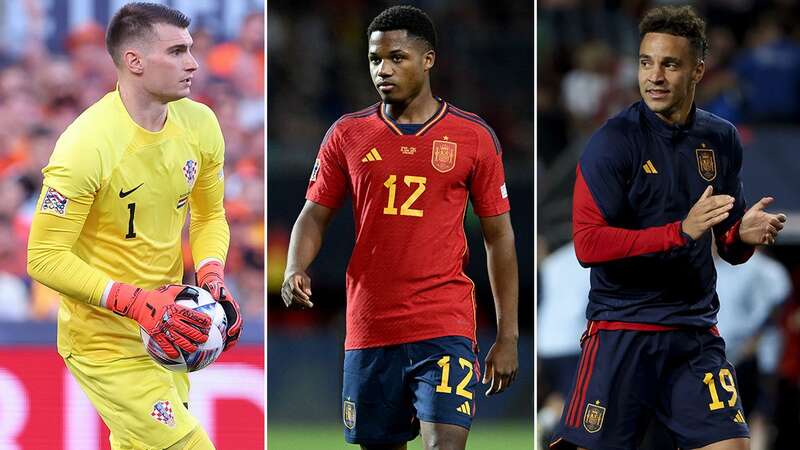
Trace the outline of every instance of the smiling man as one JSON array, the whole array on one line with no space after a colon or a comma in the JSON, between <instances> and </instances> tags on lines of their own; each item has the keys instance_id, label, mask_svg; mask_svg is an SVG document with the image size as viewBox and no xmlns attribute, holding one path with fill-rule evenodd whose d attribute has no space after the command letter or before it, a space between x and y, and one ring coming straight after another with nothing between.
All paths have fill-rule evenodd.
<instances>
[{"instance_id":1,"label":"smiling man","mask_svg":"<svg viewBox=\"0 0 800 450\"><path fill-rule=\"evenodd\" d=\"M671 431L676 448L729 450L749 448L748 427L742 412L732 365L726 360L724 343L715 326L719 305L711 246L714 238L721 257L733 265L746 262L757 245L772 245L787 218L782 214L769 214L763 210L773 199L765 197L747 210L739 176L743 152L737 129L727 121L694 107L695 88L703 76L706 51L705 23L688 7L659 7L650 11L640 23L639 84L642 99L611 119L593 135L579 161L573 201L573 234L578 261L592 268L586 331L581 339L582 356L552 448L635 449L652 418Z\"/></svg>"},{"instance_id":2,"label":"smiling man","mask_svg":"<svg viewBox=\"0 0 800 450\"><path fill-rule=\"evenodd\" d=\"M306 271L320 249L325 229L349 191L352 195L356 221L356 241L347 271L347 314L342 411L346 440L367 449L402 449L421 432L425 449L464 449L475 409L480 370L477 359L474 285L464 272L468 255L463 222L469 200L480 219L488 256L488 269L497 311L498 337L486 357L484 383L490 384L487 395L501 392L513 382L517 369L517 317L518 289L517 266L500 146L492 129L478 116L461 110L431 94L430 74L435 62L436 34L429 16L417 8L397 5L382 12L369 24L367 56L371 77L382 101L364 110L342 116L325 135L311 175L304 206L292 231L282 296L287 306L313 307L310 279Z\"/></svg>"},{"instance_id":3,"label":"smiling man","mask_svg":"<svg viewBox=\"0 0 800 450\"><path fill-rule=\"evenodd\" d=\"M192 39L188 31L189 19L177 10L151 3L130 3L119 10L110 21L105 42L118 72L118 87L82 113L62 134L45 169L42 191L32 223L28 247L28 271L32 277L62 294L58 318L58 352L111 431L110 440L113 449L213 449L213 444L188 409L189 380L186 374L171 372L155 363L146 353L140 337L140 328L148 332L167 354L176 357L179 351L191 352L208 337L210 318L174 303L176 298L187 293L182 286L170 286L183 280L182 229L191 208L189 230L191 251L197 274L197 284L208 290L225 309L229 324L226 350L236 344L241 326L237 303L224 286L223 269L229 241L229 231L223 207L224 180L223 176L224 142L218 122L210 108L185 98L190 92L193 74L199 67L191 53Z\"/></svg>"}]
</instances>

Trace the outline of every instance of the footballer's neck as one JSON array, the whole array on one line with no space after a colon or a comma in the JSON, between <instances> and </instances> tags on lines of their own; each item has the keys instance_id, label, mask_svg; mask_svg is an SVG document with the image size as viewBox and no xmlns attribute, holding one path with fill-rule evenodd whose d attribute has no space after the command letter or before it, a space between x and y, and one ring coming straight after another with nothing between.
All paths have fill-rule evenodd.
<instances>
[{"instance_id":1,"label":"footballer's neck","mask_svg":"<svg viewBox=\"0 0 800 450\"><path fill-rule=\"evenodd\" d=\"M145 90L131 83L127 83L119 82L119 89L120 95L123 105L134 122L146 130L153 132L157 132L162 130L166 121L167 115L167 103L153 96Z\"/></svg>"},{"instance_id":2,"label":"footballer's neck","mask_svg":"<svg viewBox=\"0 0 800 450\"><path fill-rule=\"evenodd\" d=\"M428 85L427 81L418 94L410 98L403 102L395 103L385 103L386 113L398 123L405 124L423 124L436 114L440 107L440 102L432 94L429 83Z\"/></svg>"}]
</instances>

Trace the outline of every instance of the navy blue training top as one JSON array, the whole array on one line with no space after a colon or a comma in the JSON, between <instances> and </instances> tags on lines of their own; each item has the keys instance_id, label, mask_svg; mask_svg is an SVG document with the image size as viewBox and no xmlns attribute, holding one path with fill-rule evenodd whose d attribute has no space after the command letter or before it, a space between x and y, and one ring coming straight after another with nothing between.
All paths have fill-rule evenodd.
<instances>
[{"instance_id":1,"label":"navy blue training top","mask_svg":"<svg viewBox=\"0 0 800 450\"><path fill-rule=\"evenodd\" d=\"M735 198L734 206L726 220L713 228L721 257L732 264L742 263L751 256L755 248L739 241L738 228L746 207L739 176L742 160L742 146L736 128L728 121L693 106L686 123L681 126L667 124L648 108L643 101L639 101L609 120L592 136L579 161L573 201L573 234L577 256L582 265L591 267L591 288L587 310L587 319L673 326L709 327L715 324L719 303L716 291L716 273L711 252L711 233L706 233L696 242L681 232L680 224L708 186L713 186L713 194L728 194Z\"/></svg>"}]
</instances>

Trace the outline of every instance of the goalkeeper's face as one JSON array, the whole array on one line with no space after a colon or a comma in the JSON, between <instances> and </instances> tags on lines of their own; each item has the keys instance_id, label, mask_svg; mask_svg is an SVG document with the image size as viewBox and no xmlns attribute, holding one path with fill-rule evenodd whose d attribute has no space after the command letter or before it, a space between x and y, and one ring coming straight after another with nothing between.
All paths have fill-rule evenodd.
<instances>
[{"instance_id":1,"label":"goalkeeper's face","mask_svg":"<svg viewBox=\"0 0 800 450\"><path fill-rule=\"evenodd\" d=\"M142 62L141 80L144 87L149 93L165 102L174 101L189 95L193 76L198 67L198 63L191 53L193 41L187 29L167 24L155 24L154 32L149 38L143 53Z\"/></svg>"},{"instance_id":2,"label":"goalkeeper's face","mask_svg":"<svg viewBox=\"0 0 800 450\"><path fill-rule=\"evenodd\" d=\"M664 33L647 33L640 43L638 78L641 96L649 108L669 123L685 120L694 100L695 87L704 74L704 63L695 55L687 38Z\"/></svg>"},{"instance_id":3,"label":"goalkeeper's face","mask_svg":"<svg viewBox=\"0 0 800 450\"><path fill-rule=\"evenodd\" d=\"M369 36L368 59L372 81L383 101L390 104L408 104L419 95L428 82L429 71L434 65L435 55L434 51L427 47L422 40L408 34L406 30L392 30L388 31L375 31Z\"/></svg>"}]
</instances>

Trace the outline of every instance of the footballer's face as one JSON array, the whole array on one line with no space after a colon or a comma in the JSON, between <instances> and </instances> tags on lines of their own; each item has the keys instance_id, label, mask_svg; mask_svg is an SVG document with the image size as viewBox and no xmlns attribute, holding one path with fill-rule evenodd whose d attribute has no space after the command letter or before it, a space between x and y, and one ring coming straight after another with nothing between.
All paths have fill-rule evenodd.
<instances>
[{"instance_id":1,"label":"footballer's face","mask_svg":"<svg viewBox=\"0 0 800 450\"><path fill-rule=\"evenodd\" d=\"M685 121L694 99L695 86L702 78L704 71L704 62L699 60L692 50L690 42L687 38L663 33L646 33L640 43L638 77L640 93L647 106L668 123L681 123Z\"/></svg>"},{"instance_id":2,"label":"footballer's face","mask_svg":"<svg viewBox=\"0 0 800 450\"><path fill-rule=\"evenodd\" d=\"M423 40L409 35L406 30L391 30L389 31L375 31L369 36L368 56L370 71L373 83L383 101L389 104L407 104L417 97L428 82L429 70L433 67L435 59L435 52L427 48Z\"/></svg>"},{"instance_id":3,"label":"footballer's face","mask_svg":"<svg viewBox=\"0 0 800 450\"><path fill-rule=\"evenodd\" d=\"M198 64L190 51L193 41L187 29L167 24L160 23L154 25L154 33L149 36L142 51L140 76L144 87L149 93L165 102L172 101L185 97L189 95L193 74L198 68Z\"/></svg>"}]
</instances>

